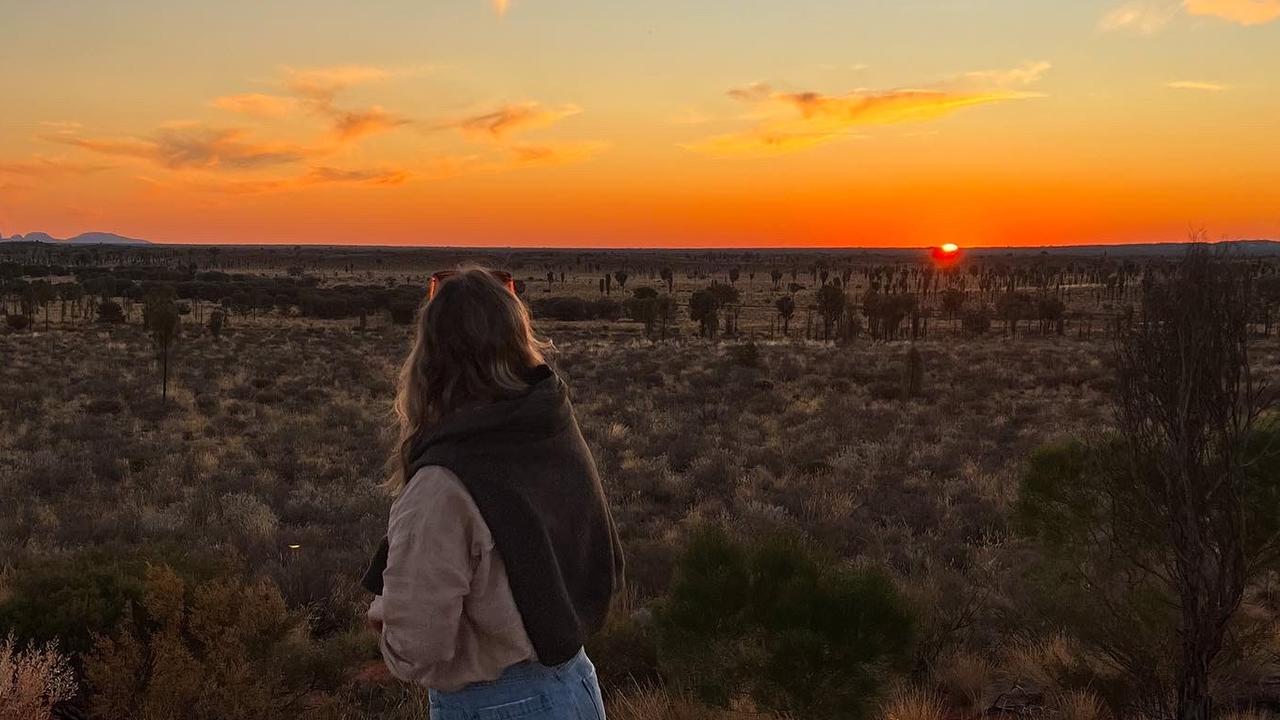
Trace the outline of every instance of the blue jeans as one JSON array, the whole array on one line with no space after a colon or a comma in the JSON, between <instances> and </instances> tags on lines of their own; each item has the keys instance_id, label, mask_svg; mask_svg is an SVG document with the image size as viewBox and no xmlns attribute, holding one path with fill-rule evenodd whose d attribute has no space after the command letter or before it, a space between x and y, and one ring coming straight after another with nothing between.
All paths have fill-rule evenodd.
<instances>
[{"instance_id":1,"label":"blue jeans","mask_svg":"<svg viewBox=\"0 0 1280 720\"><path fill-rule=\"evenodd\" d=\"M533 662L526 662L511 666L496 680L471 684L456 692L430 691L430 720L605 720L605 712L594 666L581 649L576 656L561 665L549 667Z\"/></svg>"}]
</instances>

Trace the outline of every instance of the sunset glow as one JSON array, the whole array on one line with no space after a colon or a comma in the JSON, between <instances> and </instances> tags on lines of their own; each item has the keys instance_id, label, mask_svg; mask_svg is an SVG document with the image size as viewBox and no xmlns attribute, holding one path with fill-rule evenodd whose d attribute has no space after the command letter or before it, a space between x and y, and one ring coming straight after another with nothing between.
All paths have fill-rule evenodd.
<instances>
[{"instance_id":1,"label":"sunset glow","mask_svg":"<svg viewBox=\"0 0 1280 720\"><path fill-rule=\"evenodd\" d=\"M0 1L5 7L0 39L5 122L0 128L0 235L42 231L60 237L97 229L164 242L619 246L893 246L927 248L1170 241L1202 227L1214 238L1280 238L1280 87L1280 0L1092 0L1076 3L797 0L787 3L450 0L391 0L381 3L161 4L153 0L73 5Z\"/></svg>"}]
</instances>

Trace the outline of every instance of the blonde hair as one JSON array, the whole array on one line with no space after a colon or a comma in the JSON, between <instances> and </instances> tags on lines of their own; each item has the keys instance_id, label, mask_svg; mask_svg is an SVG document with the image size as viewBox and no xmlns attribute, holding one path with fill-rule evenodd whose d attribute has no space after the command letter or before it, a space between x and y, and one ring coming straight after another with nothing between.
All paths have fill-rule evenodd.
<instances>
[{"instance_id":1,"label":"blonde hair","mask_svg":"<svg viewBox=\"0 0 1280 720\"><path fill-rule=\"evenodd\" d=\"M425 300L418 312L412 345L400 371L394 407L399 427L398 440L389 461L388 490L397 494L408 481L417 445L441 420L459 409L516 395L528 389L527 371L544 363L544 354L552 345L536 336L525 304L486 269L470 265L442 281L433 297Z\"/></svg>"}]
</instances>

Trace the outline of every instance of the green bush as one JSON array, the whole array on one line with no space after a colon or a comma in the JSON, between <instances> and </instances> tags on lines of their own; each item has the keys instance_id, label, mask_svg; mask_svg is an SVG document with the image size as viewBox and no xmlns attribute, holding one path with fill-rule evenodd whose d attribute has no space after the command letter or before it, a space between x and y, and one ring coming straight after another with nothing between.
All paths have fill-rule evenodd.
<instances>
[{"instance_id":1,"label":"green bush","mask_svg":"<svg viewBox=\"0 0 1280 720\"><path fill-rule=\"evenodd\" d=\"M877 570L855 570L792 537L778 536L738 543L718 528L696 531L676 567L670 595L657 614L660 666L669 681L711 703L727 706L731 699L747 694L762 708L793 713L800 718L861 717L878 691L886 669L906 661L911 649L914 621L888 576Z\"/></svg>"},{"instance_id":2,"label":"green bush","mask_svg":"<svg viewBox=\"0 0 1280 720\"><path fill-rule=\"evenodd\" d=\"M142 590L141 575L132 569L99 557L82 555L63 559L52 558L20 568L13 574L8 596L0 606L0 636L12 632L21 641L48 642L57 639L64 650L75 653L89 649L93 634L106 631L117 623L128 604L140 599Z\"/></svg>"},{"instance_id":3,"label":"green bush","mask_svg":"<svg viewBox=\"0 0 1280 720\"><path fill-rule=\"evenodd\" d=\"M0 636L13 632L18 641L42 643L57 640L62 649L73 654L90 649L93 636L107 631L116 625L129 605L140 600L148 561L168 560L179 566L186 576L203 578L221 574L230 566L225 560L187 555L167 548L152 548L91 551L62 557L53 556L18 564L12 573L6 597L0 604Z\"/></svg>"},{"instance_id":4,"label":"green bush","mask_svg":"<svg viewBox=\"0 0 1280 720\"><path fill-rule=\"evenodd\" d=\"M638 686L652 686L658 684L660 678L655 641L651 619L647 621L628 612L622 607L611 612L606 626L590 638L586 644L586 649L597 668L601 685L608 691L630 689Z\"/></svg>"},{"instance_id":5,"label":"green bush","mask_svg":"<svg viewBox=\"0 0 1280 720\"><path fill-rule=\"evenodd\" d=\"M1179 650L1180 600L1166 570L1175 566L1169 526L1132 512L1135 507L1152 507L1117 439L1104 438L1090 444L1076 441L1041 448L1031 455L1013 514L1013 527L1030 541L1040 560L1030 567L1022 583L1027 615L1053 628L1062 629L1106 656L1127 675L1127 685L1103 696L1116 709L1134 702L1156 702L1170 687ZM1254 558L1251 580L1280 568L1277 558L1259 553L1280 528L1280 423L1263 421L1243 448L1248 461L1240 489L1245 499L1240 539L1247 557ZM1248 640L1238 622L1223 651L1232 657ZM1137 469L1146 473L1155 461Z\"/></svg>"}]
</instances>

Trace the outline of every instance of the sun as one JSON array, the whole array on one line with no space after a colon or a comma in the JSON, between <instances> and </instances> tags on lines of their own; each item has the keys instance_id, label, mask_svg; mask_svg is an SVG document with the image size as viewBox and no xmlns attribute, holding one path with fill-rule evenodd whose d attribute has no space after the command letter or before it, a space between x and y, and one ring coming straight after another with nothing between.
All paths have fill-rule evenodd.
<instances>
[{"instance_id":1,"label":"sun","mask_svg":"<svg viewBox=\"0 0 1280 720\"><path fill-rule=\"evenodd\" d=\"M959 245L951 242L947 242L930 248L929 252L935 265L941 268L948 268L953 267L957 264L961 257L961 249Z\"/></svg>"}]
</instances>

